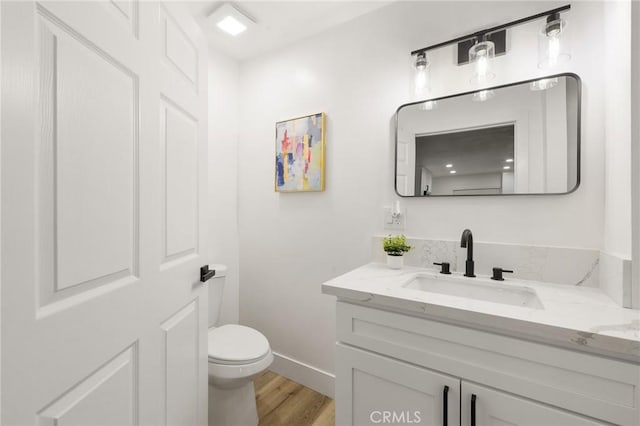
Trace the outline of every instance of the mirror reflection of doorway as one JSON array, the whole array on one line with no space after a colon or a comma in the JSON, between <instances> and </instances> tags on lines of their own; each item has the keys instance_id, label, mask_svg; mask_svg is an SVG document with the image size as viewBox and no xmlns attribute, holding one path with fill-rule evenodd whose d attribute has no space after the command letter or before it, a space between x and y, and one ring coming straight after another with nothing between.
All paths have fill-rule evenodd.
<instances>
[{"instance_id":1,"label":"mirror reflection of doorway","mask_svg":"<svg viewBox=\"0 0 640 426\"><path fill-rule=\"evenodd\" d=\"M506 194L514 192L514 160L515 124L508 123L487 127L443 132L432 134L416 135L416 171L415 196L441 195L477 195Z\"/></svg>"}]
</instances>

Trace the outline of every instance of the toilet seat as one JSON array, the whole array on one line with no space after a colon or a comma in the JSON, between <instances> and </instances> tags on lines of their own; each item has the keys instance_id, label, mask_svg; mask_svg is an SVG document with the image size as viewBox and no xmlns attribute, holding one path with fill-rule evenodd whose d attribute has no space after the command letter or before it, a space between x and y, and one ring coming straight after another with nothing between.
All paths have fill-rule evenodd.
<instances>
[{"instance_id":1,"label":"toilet seat","mask_svg":"<svg viewBox=\"0 0 640 426\"><path fill-rule=\"evenodd\" d=\"M273 361L273 356L267 338L256 330L249 327L233 324L208 329L208 365L209 383L221 387L227 386L229 382L241 379L247 379L265 370Z\"/></svg>"},{"instance_id":2,"label":"toilet seat","mask_svg":"<svg viewBox=\"0 0 640 426\"><path fill-rule=\"evenodd\" d=\"M271 353L268 341L265 336L256 330L249 327L233 324L229 324L214 328L209 329L208 334L208 357L209 363L213 363L221 365L237 366L257 363Z\"/></svg>"},{"instance_id":3,"label":"toilet seat","mask_svg":"<svg viewBox=\"0 0 640 426\"><path fill-rule=\"evenodd\" d=\"M218 363L209 359L208 364L208 369L209 383L221 387L225 387L228 381L232 381L242 379L249 379L267 369L273 363L273 353L269 350L267 354L262 358L253 362L242 364L235 364L231 365Z\"/></svg>"}]
</instances>

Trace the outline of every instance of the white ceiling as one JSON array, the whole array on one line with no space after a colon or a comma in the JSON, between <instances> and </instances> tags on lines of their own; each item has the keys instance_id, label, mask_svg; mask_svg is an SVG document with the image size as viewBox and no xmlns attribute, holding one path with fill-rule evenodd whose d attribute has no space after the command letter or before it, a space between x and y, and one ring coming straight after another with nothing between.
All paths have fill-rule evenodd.
<instances>
[{"instance_id":1,"label":"white ceiling","mask_svg":"<svg viewBox=\"0 0 640 426\"><path fill-rule=\"evenodd\" d=\"M242 60L274 50L323 31L342 23L346 22L391 3L394 0L366 1L260 1L240 1L229 2L254 19L257 25L238 36L233 37L220 31L213 22L206 20L209 14L226 2L222 1L191 1L185 3L204 31L210 44L235 59Z\"/></svg>"}]
</instances>

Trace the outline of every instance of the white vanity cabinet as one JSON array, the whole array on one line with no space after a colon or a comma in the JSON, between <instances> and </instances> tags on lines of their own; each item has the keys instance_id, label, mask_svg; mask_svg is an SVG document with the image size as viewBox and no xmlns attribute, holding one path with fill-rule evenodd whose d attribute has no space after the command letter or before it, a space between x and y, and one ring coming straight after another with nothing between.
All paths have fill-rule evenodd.
<instances>
[{"instance_id":1,"label":"white vanity cabinet","mask_svg":"<svg viewBox=\"0 0 640 426\"><path fill-rule=\"evenodd\" d=\"M462 398L461 411L462 425L503 426L507 425L530 426L589 426L604 425L605 423L591 419L537 402L518 397L483 386L462 381Z\"/></svg>"},{"instance_id":2,"label":"white vanity cabinet","mask_svg":"<svg viewBox=\"0 0 640 426\"><path fill-rule=\"evenodd\" d=\"M342 345L337 345L337 391L338 411L336 415L336 425L412 424L417 425L460 425L460 380L456 378L379 355Z\"/></svg>"},{"instance_id":3,"label":"white vanity cabinet","mask_svg":"<svg viewBox=\"0 0 640 426\"><path fill-rule=\"evenodd\" d=\"M633 426L640 424L639 410L640 400L640 365L478 330L463 326L443 323L425 318L339 301L337 307L336 426L356 425L398 424L474 426L471 412L475 410L475 426L501 425L547 426L619 424ZM447 398L445 419L445 388ZM471 402L475 394L475 408Z\"/></svg>"}]
</instances>

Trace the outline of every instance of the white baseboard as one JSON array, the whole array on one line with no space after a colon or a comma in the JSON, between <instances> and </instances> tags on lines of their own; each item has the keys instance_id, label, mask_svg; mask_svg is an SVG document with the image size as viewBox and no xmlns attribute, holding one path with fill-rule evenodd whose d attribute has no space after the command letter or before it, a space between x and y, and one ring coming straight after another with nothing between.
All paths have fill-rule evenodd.
<instances>
[{"instance_id":1,"label":"white baseboard","mask_svg":"<svg viewBox=\"0 0 640 426\"><path fill-rule=\"evenodd\" d=\"M274 372L312 389L329 397L334 398L335 375L273 351L274 360L269 369Z\"/></svg>"}]
</instances>

